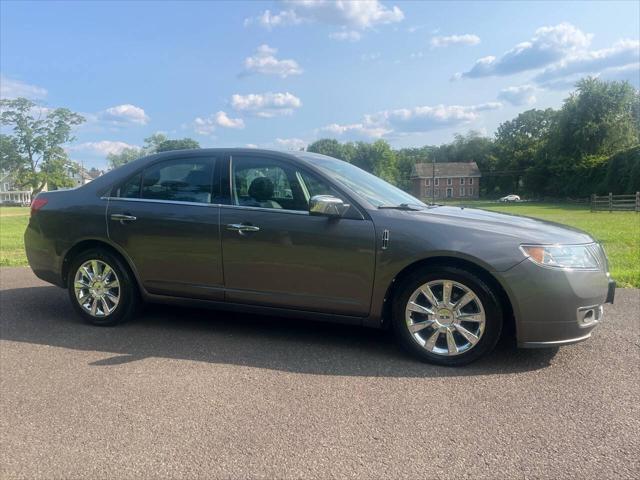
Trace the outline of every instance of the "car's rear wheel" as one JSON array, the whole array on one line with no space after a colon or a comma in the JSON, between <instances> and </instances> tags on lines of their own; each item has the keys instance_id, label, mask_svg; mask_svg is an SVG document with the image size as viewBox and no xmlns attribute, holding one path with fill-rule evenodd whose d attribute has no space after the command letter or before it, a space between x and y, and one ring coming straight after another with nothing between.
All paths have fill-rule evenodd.
<instances>
[{"instance_id":1,"label":"car's rear wheel","mask_svg":"<svg viewBox=\"0 0 640 480\"><path fill-rule=\"evenodd\" d=\"M81 253L73 260L69 270L68 289L70 299L76 311L89 323L101 326L112 326L127 320L132 317L135 312L138 301L138 297L134 281L129 270L118 257L104 250L96 249Z\"/></svg>"},{"instance_id":2,"label":"car's rear wheel","mask_svg":"<svg viewBox=\"0 0 640 480\"><path fill-rule=\"evenodd\" d=\"M422 360L442 365L454 366L467 364L472 362L493 349L500 335L503 322L503 314L499 301L490 287L473 273L459 268L440 266L416 272L404 279L397 289L398 293L394 298L392 323L395 334L403 347Z\"/></svg>"}]
</instances>

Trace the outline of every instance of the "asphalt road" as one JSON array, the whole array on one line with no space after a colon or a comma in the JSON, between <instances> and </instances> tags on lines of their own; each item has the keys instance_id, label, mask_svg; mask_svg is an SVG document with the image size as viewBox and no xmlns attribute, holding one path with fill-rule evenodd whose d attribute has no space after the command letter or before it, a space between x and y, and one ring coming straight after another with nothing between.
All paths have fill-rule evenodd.
<instances>
[{"instance_id":1,"label":"asphalt road","mask_svg":"<svg viewBox=\"0 0 640 480\"><path fill-rule=\"evenodd\" d=\"M137 321L113 329L85 326L73 312L64 291L38 281L28 269L0 269L0 324L1 396L0 473L2 478L422 478L638 478L640 471L640 290L618 290L616 304L606 309L606 319L589 342L556 350L515 350L505 345L487 358L467 368L456 369L428 366L406 357L384 332L341 326L188 309L149 307Z\"/></svg>"}]
</instances>

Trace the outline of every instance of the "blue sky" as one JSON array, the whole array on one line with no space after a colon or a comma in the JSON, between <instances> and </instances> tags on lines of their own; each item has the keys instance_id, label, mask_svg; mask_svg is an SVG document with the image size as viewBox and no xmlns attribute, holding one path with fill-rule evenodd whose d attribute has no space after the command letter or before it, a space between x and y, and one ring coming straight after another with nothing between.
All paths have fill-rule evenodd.
<instances>
[{"instance_id":1,"label":"blue sky","mask_svg":"<svg viewBox=\"0 0 640 480\"><path fill-rule=\"evenodd\" d=\"M371 141L382 137L396 147L438 144L452 140L454 133L478 130L490 136L500 123L529 108L558 107L576 79L588 73L610 79L628 79L638 88L640 52L640 2L403 2L381 1L339 2L328 1L302 2L293 0L270 2L1 2L0 65L2 97L28 96L48 107L64 106L84 114L88 121L76 131L76 141L68 147L72 158L91 166L104 167L106 154L128 145L141 146L145 137L160 130L173 138L193 137L204 146L256 146L281 149L298 148L320 137Z\"/></svg>"}]
</instances>

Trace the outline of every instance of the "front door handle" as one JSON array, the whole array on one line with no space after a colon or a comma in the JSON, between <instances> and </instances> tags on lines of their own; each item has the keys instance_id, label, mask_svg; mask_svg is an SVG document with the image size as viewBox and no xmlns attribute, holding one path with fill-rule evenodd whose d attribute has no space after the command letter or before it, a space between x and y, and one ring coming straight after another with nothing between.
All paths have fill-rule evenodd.
<instances>
[{"instance_id":1,"label":"front door handle","mask_svg":"<svg viewBox=\"0 0 640 480\"><path fill-rule=\"evenodd\" d=\"M137 220L137 217L131 215L123 214L111 214L110 218L114 221L120 221L123 225L125 222L129 222Z\"/></svg>"},{"instance_id":2,"label":"front door handle","mask_svg":"<svg viewBox=\"0 0 640 480\"><path fill-rule=\"evenodd\" d=\"M241 234L243 233L250 232L257 232L261 229L258 227L253 225L241 224L227 224L225 229L232 231L236 231Z\"/></svg>"}]
</instances>

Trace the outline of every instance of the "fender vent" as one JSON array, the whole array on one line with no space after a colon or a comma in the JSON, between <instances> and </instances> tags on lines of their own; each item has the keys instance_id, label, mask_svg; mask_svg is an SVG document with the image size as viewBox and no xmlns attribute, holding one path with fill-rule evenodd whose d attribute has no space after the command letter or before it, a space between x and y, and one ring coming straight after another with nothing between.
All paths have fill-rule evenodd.
<instances>
[{"instance_id":1,"label":"fender vent","mask_svg":"<svg viewBox=\"0 0 640 480\"><path fill-rule=\"evenodd\" d=\"M388 229L384 229L382 235L382 242L381 246L382 250L386 250L388 248L389 244L389 238L390 234Z\"/></svg>"}]
</instances>

